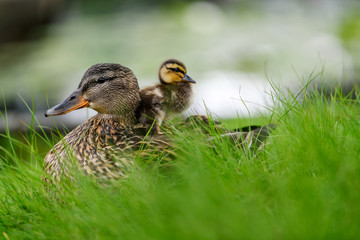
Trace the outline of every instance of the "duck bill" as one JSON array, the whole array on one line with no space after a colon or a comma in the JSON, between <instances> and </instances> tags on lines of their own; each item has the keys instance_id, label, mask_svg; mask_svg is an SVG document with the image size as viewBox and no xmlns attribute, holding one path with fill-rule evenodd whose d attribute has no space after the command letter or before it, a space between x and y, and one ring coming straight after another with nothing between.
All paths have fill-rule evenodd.
<instances>
[{"instance_id":1,"label":"duck bill","mask_svg":"<svg viewBox=\"0 0 360 240\"><path fill-rule=\"evenodd\" d=\"M189 75L185 74L183 78L181 78L185 81L192 83L196 83L196 81L192 79Z\"/></svg>"},{"instance_id":2,"label":"duck bill","mask_svg":"<svg viewBox=\"0 0 360 240\"><path fill-rule=\"evenodd\" d=\"M51 116L62 115L78 109L84 108L89 106L90 102L84 98L79 90L75 90L65 101L49 109L45 112L45 117Z\"/></svg>"}]
</instances>

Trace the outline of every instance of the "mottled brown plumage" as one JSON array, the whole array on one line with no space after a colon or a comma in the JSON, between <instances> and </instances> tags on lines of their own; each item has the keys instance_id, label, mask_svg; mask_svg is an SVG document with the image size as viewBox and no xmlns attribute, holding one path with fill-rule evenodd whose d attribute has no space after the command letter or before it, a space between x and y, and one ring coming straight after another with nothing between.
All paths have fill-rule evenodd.
<instances>
[{"instance_id":1,"label":"mottled brown plumage","mask_svg":"<svg viewBox=\"0 0 360 240\"><path fill-rule=\"evenodd\" d=\"M141 104L138 111L139 113L139 123L151 124L155 120L155 129L157 133L161 133L159 127L166 118L168 120L187 109L192 103L193 94L192 83L196 83L193 79L187 75L185 65L180 61L173 59L169 59L160 65L159 76L160 83L156 85L145 88L140 91L141 100Z\"/></svg>"},{"instance_id":2,"label":"mottled brown plumage","mask_svg":"<svg viewBox=\"0 0 360 240\"><path fill-rule=\"evenodd\" d=\"M69 133L49 151L44 160L44 166L46 171L53 179L57 179L65 173L66 175L73 166L81 167L87 174L96 176L102 178L117 178L125 176L128 169L132 164L134 159L137 154L143 155L160 153L170 147L168 143L159 139L144 140L145 132L141 129L145 127L141 125L136 125L135 111L139 104L140 100L139 90L136 78L131 70L119 64L96 64L87 70L82 79L78 87L65 101L50 109L44 114L47 116L64 114L73 110L89 106L99 112L99 113L74 129Z\"/></svg>"}]
</instances>

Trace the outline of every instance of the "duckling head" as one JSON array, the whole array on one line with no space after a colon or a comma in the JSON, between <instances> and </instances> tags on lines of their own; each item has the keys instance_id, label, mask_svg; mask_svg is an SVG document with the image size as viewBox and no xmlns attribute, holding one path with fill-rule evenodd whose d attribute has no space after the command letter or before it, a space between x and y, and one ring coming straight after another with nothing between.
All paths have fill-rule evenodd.
<instances>
[{"instance_id":1,"label":"duckling head","mask_svg":"<svg viewBox=\"0 0 360 240\"><path fill-rule=\"evenodd\" d=\"M130 69L119 64L109 63L104 63L91 66L85 73L77 89L69 95L70 96L61 103L49 109L45 113L45 117L65 114L72 111L86 107L91 108L102 114L110 114L133 118L135 110L138 106L140 101L139 88L136 77Z\"/></svg>"},{"instance_id":2,"label":"duckling head","mask_svg":"<svg viewBox=\"0 0 360 240\"><path fill-rule=\"evenodd\" d=\"M196 83L187 73L185 65L181 62L175 59L169 59L164 62L160 67L159 72L159 78L161 83L166 84L172 84L174 85L181 82Z\"/></svg>"}]
</instances>

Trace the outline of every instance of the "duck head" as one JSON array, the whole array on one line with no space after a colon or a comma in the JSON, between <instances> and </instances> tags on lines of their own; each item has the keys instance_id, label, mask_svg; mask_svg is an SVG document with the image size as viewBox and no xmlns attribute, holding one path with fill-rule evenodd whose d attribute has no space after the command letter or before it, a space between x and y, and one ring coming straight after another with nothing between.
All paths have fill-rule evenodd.
<instances>
[{"instance_id":1,"label":"duck head","mask_svg":"<svg viewBox=\"0 0 360 240\"><path fill-rule=\"evenodd\" d=\"M159 72L159 78L161 83L168 84L176 84L181 82L196 83L187 73L185 65L181 62L175 59L169 59L164 62L160 67Z\"/></svg>"},{"instance_id":2,"label":"duck head","mask_svg":"<svg viewBox=\"0 0 360 240\"><path fill-rule=\"evenodd\" d=\"M77 89L70 94L70 96L61 103L49 109L45 113L45 117L50 116L61 115L79 109L87 107L91 108L102 114L111 114L126 117L133 117L135 110L138 106L140 101L139 88L136 77L130 69L119 64L109 63L104 63L91 66L85 73Z\"/></svg>"}]
</instances>

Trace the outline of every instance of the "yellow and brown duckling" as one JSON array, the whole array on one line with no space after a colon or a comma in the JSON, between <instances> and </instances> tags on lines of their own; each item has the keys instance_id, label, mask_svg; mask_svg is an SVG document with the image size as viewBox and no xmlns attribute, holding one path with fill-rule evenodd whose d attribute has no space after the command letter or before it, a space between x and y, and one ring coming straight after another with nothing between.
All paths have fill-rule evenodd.
<instances>
[{"instance_id":1,"label":"yellow and brown duckling","mask_svg":"<svg viewBox=\"0 0 360 240\"><path fill-rule=\"evenodd\" d=\"M141 100L141 104L138 110L139 120L140 123L151 124L155 121L155 128L154 126L155 133L161 133L159 126L160 126L165 119L168 120L187 109L192 103L194 93L193 92L192 84L196 83L187 73L185 65L178 60L170 59L162 63L159 70L159 77L160 83L154 86L146 87L140 91Z\"/></svg>"},{"instance_id":2,"label":"yellow and brown duckling","mask_svg":"<svg viewBox=\"0 0 360 240\"><path fill-rule=\"evenodd\" d=\"M49 151L44 160L44 166L46 171L53 179L57 179L69 170L71 159L76 159L80 166L87 174L99 177L112 178L122 177L131 164L137 151L144 148L143 136L136 134L135 125L137 121L136 116L136 110L140 103L140 98L139 89L136 77L130 69L119 64L107 63L94 65L86 71L77 89L63 102L46 111L45 116L52 116L64 114L80 108L88 107L96 110L98 114L75 128L69 133ZM168 147L167 143L160 140L158 141L153 139L147 146L153 153L157 150L163 150Z\"/></svg>"}]
</instances>

